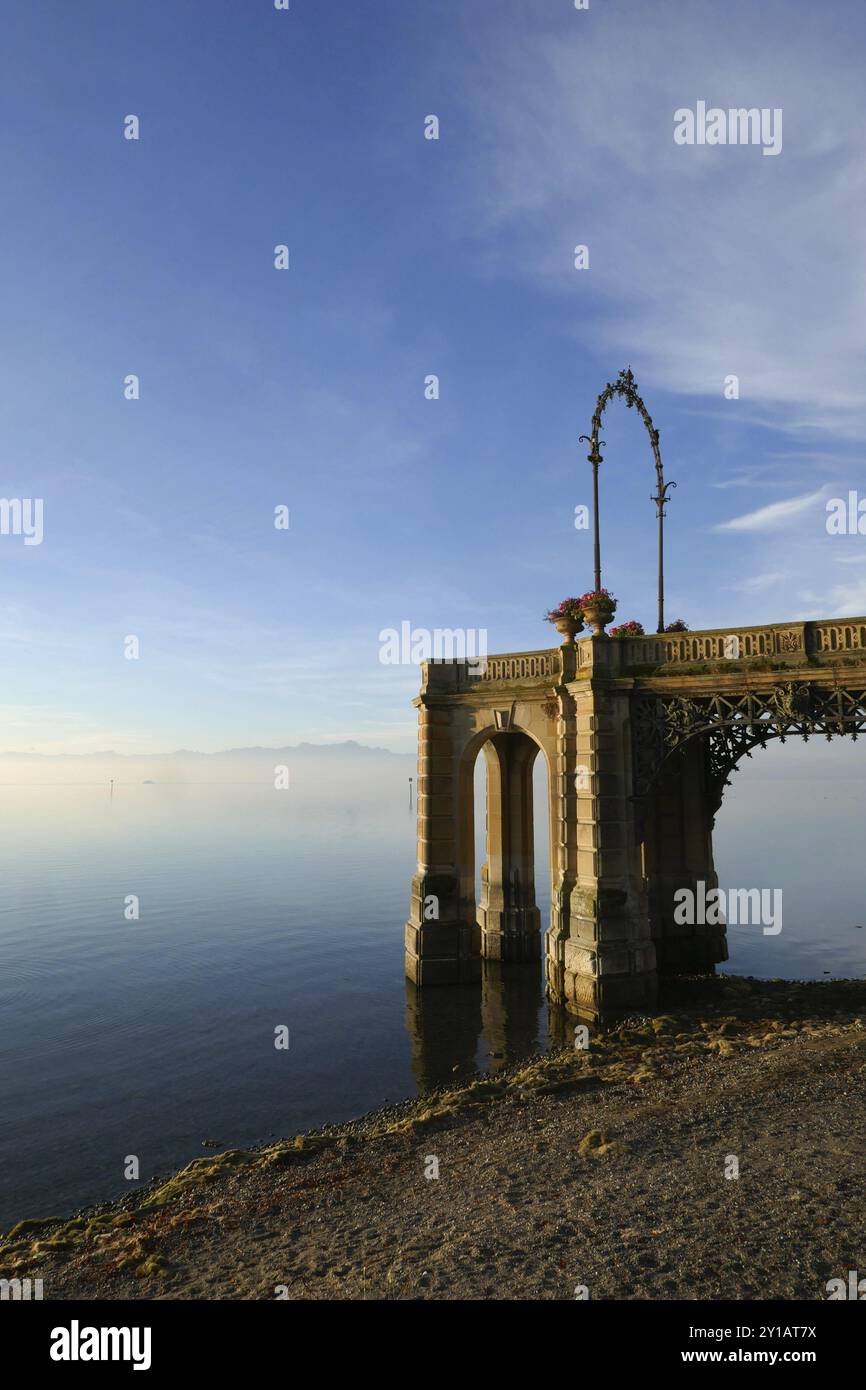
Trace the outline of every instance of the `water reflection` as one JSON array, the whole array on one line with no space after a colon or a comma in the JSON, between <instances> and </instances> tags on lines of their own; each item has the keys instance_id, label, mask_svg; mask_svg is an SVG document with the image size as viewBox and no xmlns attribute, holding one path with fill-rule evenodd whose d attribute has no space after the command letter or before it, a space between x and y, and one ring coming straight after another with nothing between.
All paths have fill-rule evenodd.
<instances>
[{"instance_id":1,"label":"water reflection","mask_svg":"<svg viewBox=\"0 0 866 1390\"><path fill-rule=\"evenodd\" d=\"M572 1046L576 1020L544 999L543 979L537 962L523 964L483 961L481 984L419 990L407 979L405 1021L411 1044L413 1074L420 1091L427 1091L466 1080L477 1071L497 1072L511 1062L549 1047Z\"/></svg>"},{"instance_id":2,"label":"water reflection","mask_svg":"<svg viewBox=\"0 0 866 1390\"><path fill-rule=\"evenodd\" d=\"M537 962L514 964L490 961L484 963L481 987L481 1007L483 1036L487 1051L487 1069L498 1072L510 1060L538 1050L542 1045L541 1012L544 1006L542 979Z\"/></svg>"},{"instance_id":3,"label":"water reflection","mask_svg":"<svg viewBox=\"0 0 866 1390\"><path fill-rule=\"evenodd\" d=\"M411 1068L419 1090L430 1090L470 1075L475 1071L481 1024L480 992L476 986L462 986L419 989L407 978L405 984L406 997L405 1022L411 1045Z\"/></svg>"}]
</instances>

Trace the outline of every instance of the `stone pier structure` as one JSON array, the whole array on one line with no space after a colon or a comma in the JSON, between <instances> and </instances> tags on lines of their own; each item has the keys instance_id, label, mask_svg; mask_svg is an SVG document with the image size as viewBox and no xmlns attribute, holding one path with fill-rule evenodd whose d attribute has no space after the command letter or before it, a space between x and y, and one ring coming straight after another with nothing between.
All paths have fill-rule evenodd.
<instances>
[{"instance_id":1,"label":"stone pier structure","mask_svg":"<svg viewBox=\"0 0 866 1390\"><path fill-rule=\"evenodd\" d=\"M674 913L677 889L717 886L712 849L712 827L729 775L740 758L773 737L850 734L866 731L866 617L620 639L589 637L549 650L488 657L481 663L450 661L424 663L419 710L417 865L406 932L406 973L418 987L476 982L482 958L507 963L540 957L543 940L534 882L532 769L540 752L548 772L552 906L544 956L548 995L578 1015L590 1017L653 1009L659 972L708 972L727 957L724 926L679 923ZM479 753L487 763L486 854L479 902L475 898L474 771Z\"/></svg>"}]
</instances>

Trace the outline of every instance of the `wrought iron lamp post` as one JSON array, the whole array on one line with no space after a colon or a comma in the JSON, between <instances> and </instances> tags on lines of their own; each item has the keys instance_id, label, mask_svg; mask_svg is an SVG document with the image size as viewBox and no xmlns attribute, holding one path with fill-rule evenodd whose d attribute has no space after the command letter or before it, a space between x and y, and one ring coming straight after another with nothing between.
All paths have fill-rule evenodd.
<instances>
[{"instance_id":1,"label":"wrought iron lamp post","mask_svg":"<svg viewBox=\"0 0 866 1390\"><path fill-rule=\"evenodd\" d=\"M668 489L676 487L676 483L672 481L664 484L659 474L659 492L649 500L656 502L657 509L658 531L658 623L657 632L664 632L664 528L665 506L668 500Z\"/></svg>"},{"instance_id":2,"label":"wrought iron lamp post","mask_svg":"<svg viewBox=\"0 0 866 1390\"><path fill-rule=\"evenodd\" d=\"M658 526L658 632L664 631L664 561L663 554L665 506L668 500L668 490L676 486L676 482L665 483L659 445L659 431L654 427L652 419L637 389L630 367L621 371L616 382L607 384L598 397L592 421L592 432L590 436L580 436L580 441L591 445L587 458L593 468L594 531L594 581L596 590L601 588L598 470L603 458L599 449L606 442L599 439L602 415L610 399L616 395L624 398L628 408L636 407L648 431L653 452L657 483L657 494L650 499L656 503Z\"/></svg>"}]
</instances>

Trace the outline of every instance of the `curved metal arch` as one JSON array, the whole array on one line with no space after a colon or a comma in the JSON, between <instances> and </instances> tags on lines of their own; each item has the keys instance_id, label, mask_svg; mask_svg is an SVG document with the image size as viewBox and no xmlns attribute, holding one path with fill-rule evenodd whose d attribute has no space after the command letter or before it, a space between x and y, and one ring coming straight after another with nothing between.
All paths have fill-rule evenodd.
<instances>
[{"instance_id":1,"label":"curved metal arch","mask_svg":"<svg viewBox=\"0 0 866 1390\"><path fill-rule=\"evenodd\" d=\"M657 492L650 500L656 503L659 541L658 581L658 633L664 630L663 524L669 489L677 486L673 481L665 483L659 443L659 434L638 389L630 366L620 372L615 382L607 384L598 397L592 420L590 436L580 435L580 442L586 442L591 446L587 458L593 468L594 514L594 554L595 588L601 589L601 581L598 481L598 468L603 459L599 448L606 443L599 438L603 413L614 395L625 399L627 408L636 408L643 421L651 441L657 482Z\"/></svg>"}]
</instances>

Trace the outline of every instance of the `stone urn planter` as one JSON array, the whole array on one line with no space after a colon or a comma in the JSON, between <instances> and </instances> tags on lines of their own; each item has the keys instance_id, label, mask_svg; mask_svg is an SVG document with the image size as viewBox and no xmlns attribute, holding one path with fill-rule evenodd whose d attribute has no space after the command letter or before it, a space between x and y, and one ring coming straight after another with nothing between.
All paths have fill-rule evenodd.
<instances>
[{"instance_id":1,"label":"stone urn planter","mask_svg":"<svg viewBox=\"0 0 866 1390\"><path fill-rule=\"evenodd\" d=\"M590 591L582 597L580 601L585 620L591 626L594 636L600 637L605 635L604 629L606 624L610 623L616 610L617 602L606 590Z\"/></svg>"},{"instance_id":2,"label":"stone urn planter","mask_svg":"<svg viewBox=\"0 0 866 1390\"><path fill-rule=\"evenodd\" d=\"M597 607L591 606L585 610L585 617L592 629L594 636L601 636L606 635L604 630L606 625L611 619L613 615L611 611L607 608Z\"/></svg>"},{"instance_id":3,"label":"stone urn planter","mask_svg":"<svg viewBox=\"0 0 866 1390\"><path fill-rule=\"evenodd\" d=\"M563 645L569 645L574 644L576 633L582 628L582 624L573 618L561 617L553 620L554 625L563 638Z\"/></svg>"},{"instance_id":4,"label":"stone urn planter","mask_svg":"<svg viewBox=\"0 0 866 1390\"><path fill-rule=\"evenodd\" d=\"M549 610L544 614L545 620L554 625L563 638L563 645L572 645L575 639L575 635L583 629L584 624L582 611L577 600L573 598L565 598L556 608Z\"/></svg>"}]
</instances>

